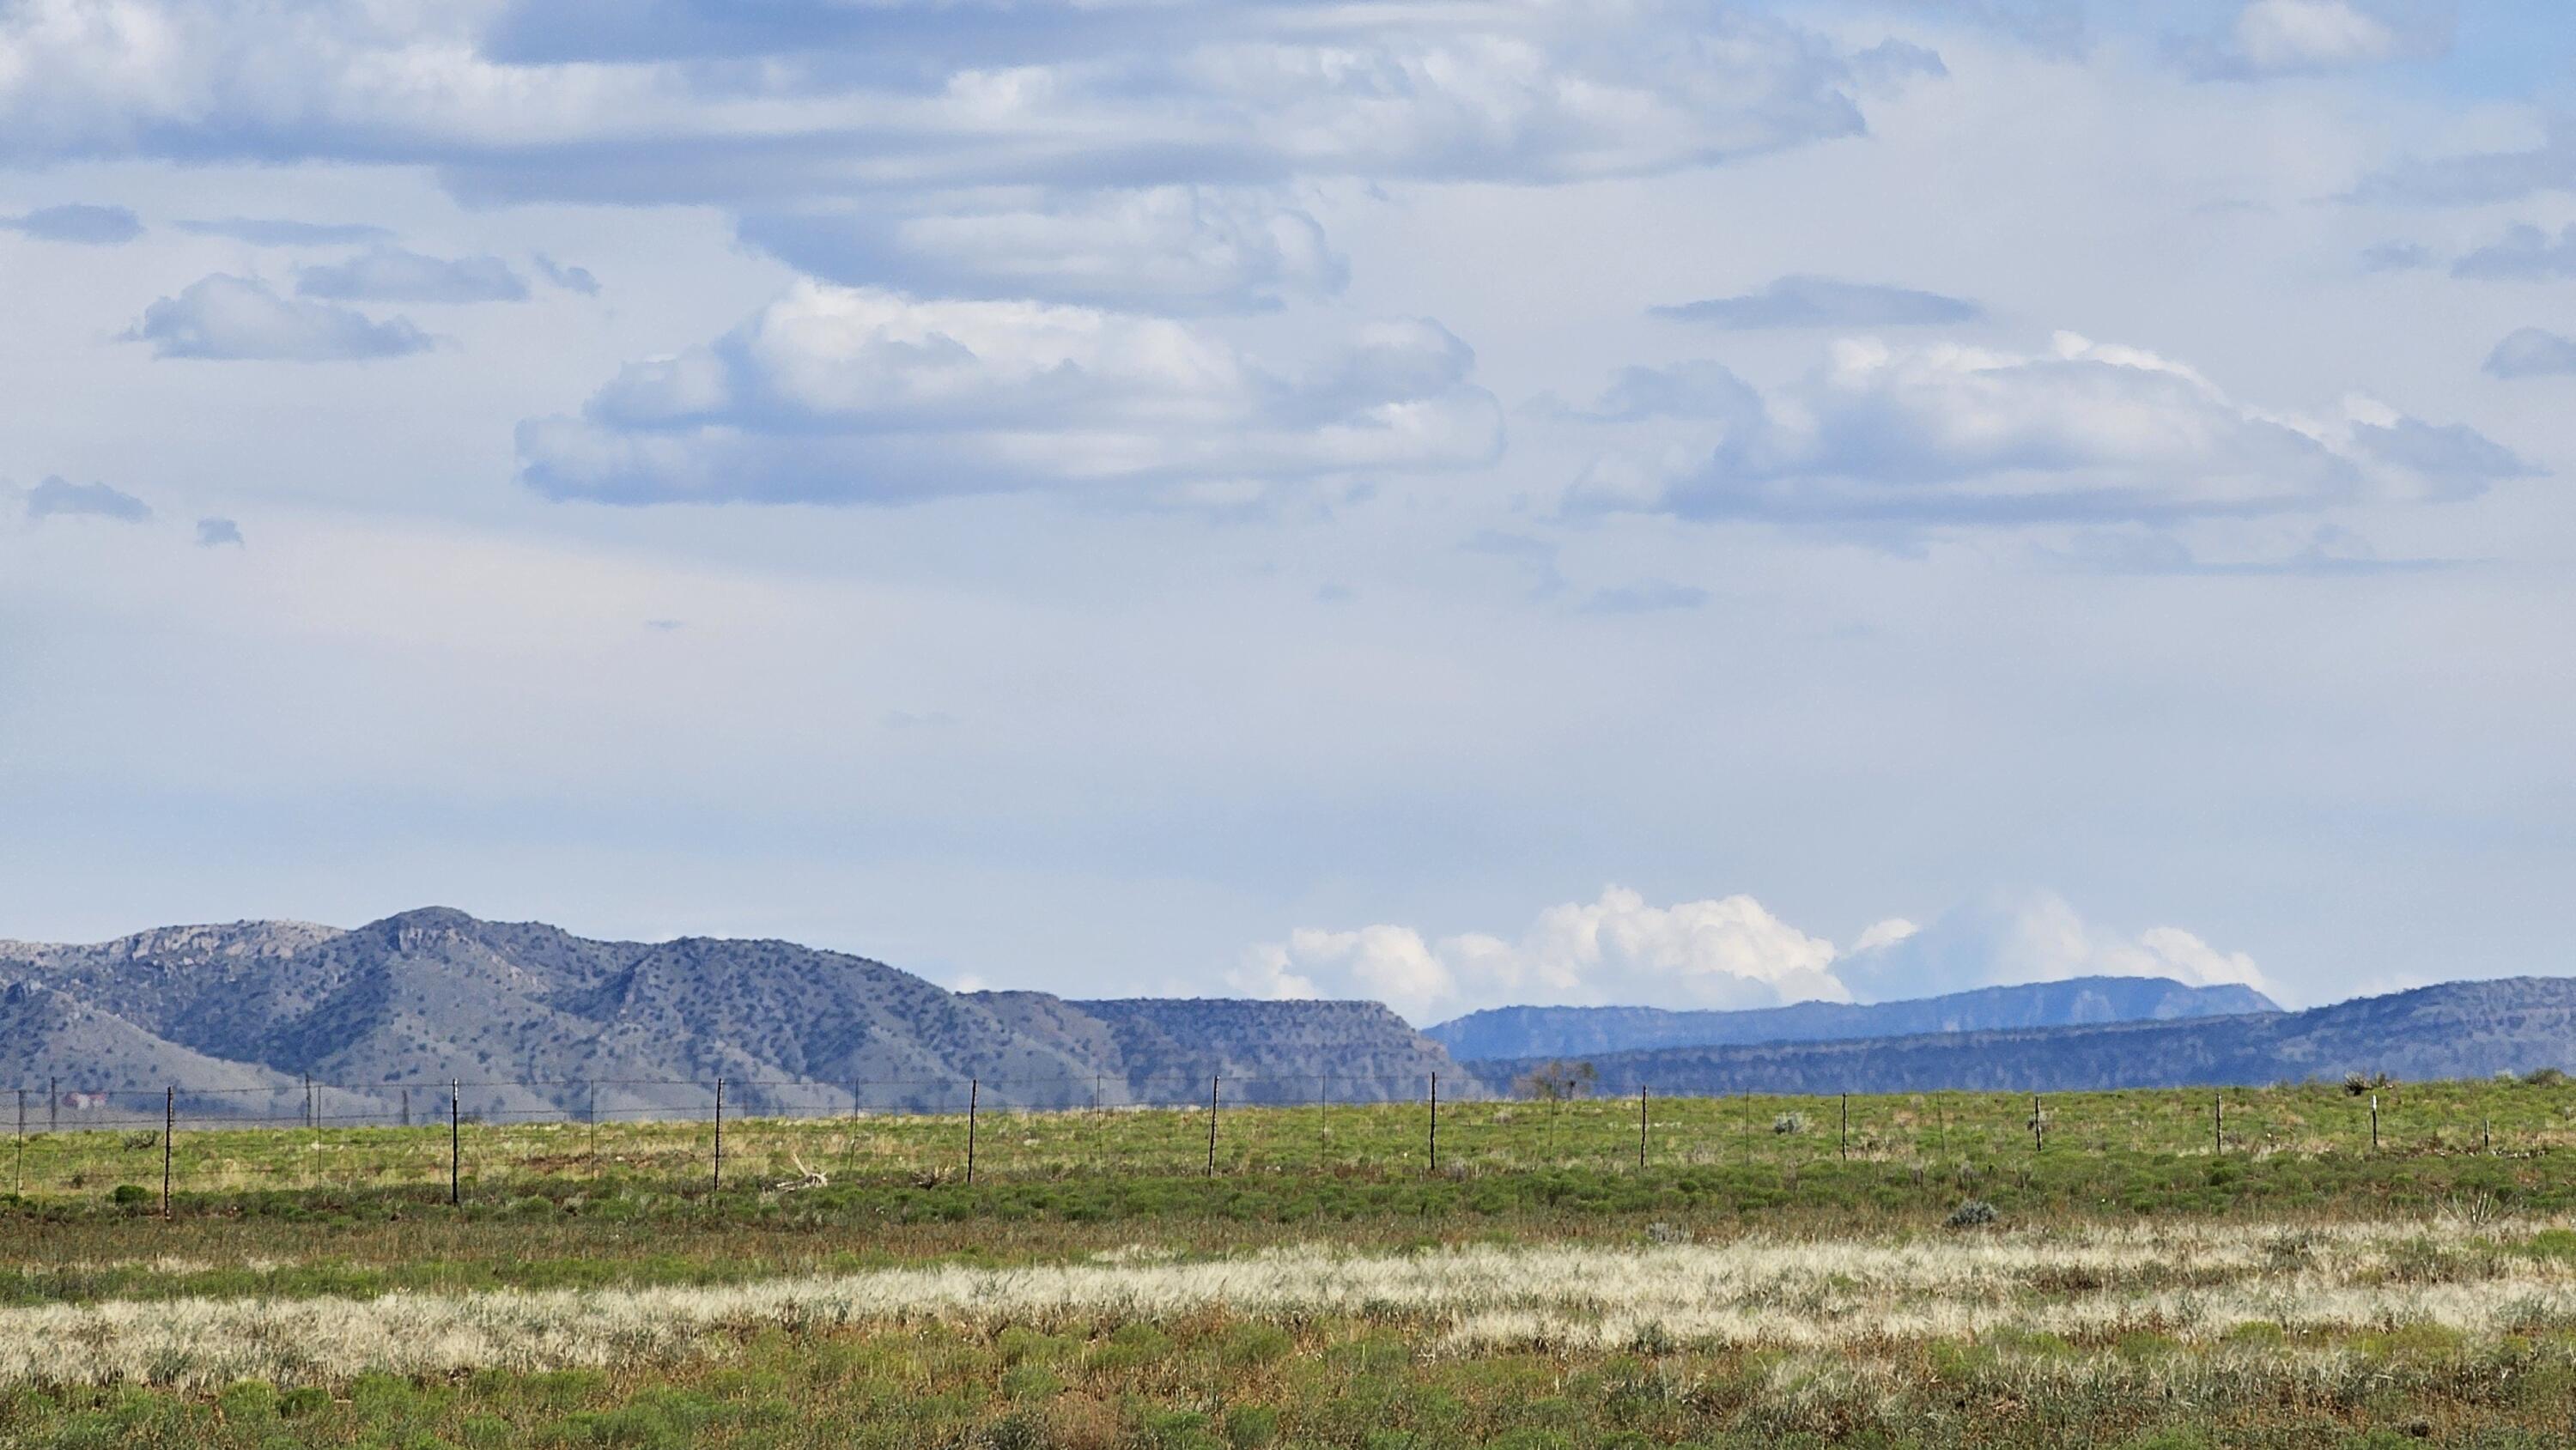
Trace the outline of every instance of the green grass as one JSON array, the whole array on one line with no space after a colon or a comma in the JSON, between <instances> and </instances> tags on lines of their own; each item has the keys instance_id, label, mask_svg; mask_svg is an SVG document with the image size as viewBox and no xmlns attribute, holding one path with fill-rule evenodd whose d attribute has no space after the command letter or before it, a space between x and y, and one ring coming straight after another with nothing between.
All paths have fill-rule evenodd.
<instances>
[{"instance_id":1,"label":"green grass","mask_svg":"<svg viewBox=\"0 0 2576 1450\"><path fill-rule=\"evenodd\" d=\"M2283 1272L2301 1262L2298 1226L2399 1219L2428 1225L2383 1271L2392 1282L2447 1282L2509 1261L2560 1274L2576 1261L2576 1229L2549 1224L2488 1245L2475 1224L2576 1215L2576 1087L2485 1083L2407 1084L2381 1093L2380 1151L2370 1151L2368 1102L2334 1086L2227 1092L2225 1152L2216 1152L2206 1091L2050 1095L2037 1145L2027 1095L1854 1097L1847 1154L1836 1099L1650 1099L1646 1166L1637 1166L1637 1102L1443 1103L1436 1173L1423 1105L1223 1109L1211 1177L1204 1112L992 1113L976 1123L976 1181L965 1181L960 1118L728 1122L726 1187L713 1188L710 1125L555 1125L466 1125L462 1205L447 1205L445 1128L183 1131L172 1146L177 1215L159 1218L160 1143L119 1134L36 1134L26 1140L25 1193L0 1199L0 1312L192 1297L278 1299L719 1284L934 1264L1005 1267L1113 1258L1223 1259L1308 1243L1399 1254L1438 1246L1583 1244L1642 1250L1679 1239L1881 1236L1938 1244L1964 1198L1991 1202L2005 1231L2087 1224L2279 1223ZM1853 1356L1641 1342L1621 1352L1442 1351L1430 1326L1376 1313L1265 1319L1212 1310L1182 1316L1017 1324L910 1323L805 1332L747 1328L726 1354L680 1364L222 1389L0 1387L0 1446L1519 1446L2559 1445L2576 1436L2576 1322L2479 1337L2405 1323L2327 1335L2253 1323L2189 1344L2149 1326L2097 1337L2031 1332L1894 1340ZM779 1192L799 1161L830 1174L829 1186ZM2015 1291L2040 1307L2061 1289L2037 1280ZM1789 1112L1806 1132L1770 1131Z\"/></svg>"},{"instance_id":2,"label":"green grass","mask_svg":"<svg viewBox=\"0 0 2576 1450\"><path fill-rule=\"evenodd\" d=\"M2506 1449L2566 1444L2576 1347L2562 1338L2472 1346L2320 1341L2300 1347L2331 1370L2272 1383L2252 1394L2242 1354L2094 1344L2034 1355L1998 1346L1918 1346L1893 1352L1868 1376L1823 1359L1770 1352L1438 1355L1371 1321L1327 1319L1285 1330L1213 1316L1056 1334L924 1326L825 1337L760 1332L726 1360L639 1371L484 1372L435 1383L371 1375L330 1391L245 1383L193 1398L139 1388L0 1392L0 1443L28 1447L515 1446L740 1447L1357 1447L1868 1446L2380 1446L2436 1442ZM2085 1356L2102 1362L2075 1379L2061 1371Z\"/></svg>"},{"instance_id":3,"label":"green grass","mask_svg":"<svg viewBox=\"0 0 2576 1450\"><path fill-rule=\"evenodd\" d=\"M1851 1161L1986 1170L2080 1159L2122 1164L2189 1156L2409 1159L2477 1154L2519 1158L2576 1147L2576 1084L2488 1082L2401 1084L2380 1091L2376 1148L2369 1100L2333 1085L2032 1095L1952 1093L1831 1098L1650 1098L1642 1146L1648 1168L1738 1169L1775 1178ZM181 1193L409 1188L443 1198L450 1171L449 1128L444 1124L411 1128L182 1128L171 1145L172 1184ZM688 1122L466 1124L461 1133L461 1174L483 1195L579 1181L685 1189L715 1181L714 1125ZM979 1182L1042 1181L1078 1176L1162 1178L1210 1172L1210 1113L1200 1108L981 1113L973 1125L973 1174ZM969 1125L964 1115L876 1115L859 1117L740 1119L725 1124L725 1177L736 1190L793 1181L804 1164L842 1183L933 1184L967 1176ZM1434 1170L1433 1118L1424 1103L1222 1108L1216 1115L1213 1172L1221 1177L1430 1175ZM1444 1102L1437 1117L1438 1170L1469 1175L1636 1169L1641 1154L1640 1103L1632 1099L1569 1102ZM10 1187L35 1201L84 1199L136 1187L157 1208L163 1163L160 1133L145 1129L32 1133L9 1143Z\"/></svg>"}]
</instances>

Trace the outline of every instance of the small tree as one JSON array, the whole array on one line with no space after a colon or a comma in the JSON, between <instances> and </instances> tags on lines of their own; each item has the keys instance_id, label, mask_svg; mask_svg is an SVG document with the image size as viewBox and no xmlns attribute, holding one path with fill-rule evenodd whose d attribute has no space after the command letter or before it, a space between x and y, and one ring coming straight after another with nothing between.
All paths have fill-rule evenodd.
<instances>
[{"instance_id":1,"label":"small tree","mask_svg":"<svg viewBox=\"0 0 2576 1450\"><path fill-rule=\"evenodd\" d=\"M1524 1075L1514 1086L1522 1097L1543 1101L1563 1101L1581 1096L1598 1083L1598 1073L1593 1063L1558 1060L1546 1063Z\"/></svg>"}]
</instances>

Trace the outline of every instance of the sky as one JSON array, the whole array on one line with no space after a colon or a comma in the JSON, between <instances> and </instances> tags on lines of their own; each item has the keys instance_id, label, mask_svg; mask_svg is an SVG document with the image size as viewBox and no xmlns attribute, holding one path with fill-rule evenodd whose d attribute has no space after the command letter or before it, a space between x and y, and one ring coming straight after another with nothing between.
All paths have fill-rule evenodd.
<instances>
[{"instance_id":1,"label":"sky","mask_svg":"<svg viewBox=\"0 0 2576 1450\"><path fill-rule=\"evenodd\" d=\"M2233 0L2145 7L2062 0L1238 0L0 0L0 937L91 941L158 924L283 916L350 925L428 903L614 937L775 936L867 954L959 988L1380 998L1419 1023L1521 1001L1727 1007L1896 997L2100 972L2252 984L2295 1006L2456 978L2573 971L2563 905L2576 860L2576 505L2576 20L2541 0Z\"/></svg>"}]
</instances>

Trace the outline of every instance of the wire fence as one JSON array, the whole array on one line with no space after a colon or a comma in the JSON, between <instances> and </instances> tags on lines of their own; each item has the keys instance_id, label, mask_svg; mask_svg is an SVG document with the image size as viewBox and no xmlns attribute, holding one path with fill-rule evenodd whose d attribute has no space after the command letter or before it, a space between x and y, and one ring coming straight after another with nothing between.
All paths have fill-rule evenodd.
<instances>
[{"instance_id":1,"label":"wire fence","mask_svg":"<svg viewBox=\"0 0 2576 1450\"><path fill-rule=\"evenodd\" d=\"M1042 1076L923 1080L519 1080L90 1090L57 1078L35 1089L0 1090L0 1113L13 1110L9 1187L25 1199L107 1192L128 1203L259 1189L424 1190L458 1203L469 1193L570 1178L695 1190L788 1190L857 1181L931 1183L1082 1176L1450 1174L1734 1165L1792 1171L1814 1161L1990 1162L2055 1155L2541 1154L2576 1145L2576 1088L2508 1082L2393 1085L2366 1093L2327 1085L2038 1094L1957 1092L1866 1095L1599 1096L1564 1090L1506 1098L1481 1082L1435 1076L1202 1076L1178 1071L1141 1078Z\"/></svg>"}]
</instances>

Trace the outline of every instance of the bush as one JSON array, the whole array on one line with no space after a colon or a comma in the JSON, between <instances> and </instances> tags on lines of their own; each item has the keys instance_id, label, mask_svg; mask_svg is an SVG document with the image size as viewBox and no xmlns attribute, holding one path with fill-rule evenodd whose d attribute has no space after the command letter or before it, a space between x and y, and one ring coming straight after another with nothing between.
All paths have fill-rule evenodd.
<instances>
[{"instance_id":1,"label":"bush","mask_svg":"<svg viewBox=\"0 0 2576 1450\"><path fill-rule=\"evenodd\" d=\"M1776 1134L1785 1135L1802 1134L1807 1131L1808 1125L1805 1114L1797 1112L1786 1112L1776 1116L1771 1130Z\"/></svg>"},{"instance_id":2,"label":"bush","mask_svg":"<svg viewBox=\"0 0 2576 1450\"><path fill-rule=\"evenodd\" d=\"M1948 1215L1945 1221L1947 1226L1954 1229L1960 1229L1990 1225L1996 1222L1998 1215L1991 1203L1982 1199L1970 1199L1963 1202Z\"/></svg>"},{"instance_id":3,"label":"bush","mask_svg":"<svg viewBox=\"0 0 2576 1450\"><path fill-rule=\"evenodd\" d=\"M140 1186L131 1184L121 1184L112 1190L110 1196L112 1202L119 1205L133 1205L145 1203L151 1200L153 1196L150 1191Z\"/></svg>"}]
</instances>

